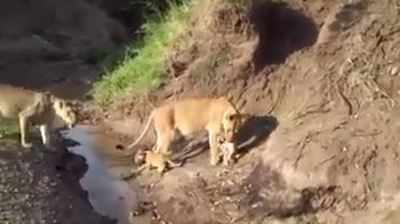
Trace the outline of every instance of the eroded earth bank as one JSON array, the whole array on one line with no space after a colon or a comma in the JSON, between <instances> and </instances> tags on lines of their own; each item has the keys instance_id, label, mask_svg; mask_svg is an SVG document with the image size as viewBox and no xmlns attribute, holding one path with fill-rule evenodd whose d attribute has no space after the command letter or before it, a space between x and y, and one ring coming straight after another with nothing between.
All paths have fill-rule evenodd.
<instances>
[{"instance_id":1,"label":"eroded earth bank","mask_svg":"<svg viewBox=\"0 0 400 224\"><path fill-rule=\"evenodd\" d=\"M171 101L188 96L233 94L246 112L254 115L241 130L241 157L232 168L210 167L207 162L207 149L201 155L189 156L183 167L174 169L160 178L154 177L154 172L145 173L134 180L152 187L144 189L142 194L156 202L156 208L162 219L175 223L397 223L399 218L399 164L398 160L399 148L399 75L399 4L393 1L291 1L287 4L264 1L257 1L246 10L235 5L220 1L199 5L198 14L193 17L190 32L182 37L187 39L187 46L175 49L170 59L170 79L158 89L142 97L128 97L109 107L103 114L103 120L113 131L128 135L130 141L138 136L151 109L165 101ZM185 156L181 145L176 152L176 158ZM148 138L147 147L151 147L155 136ZM199 138L200 146L207 138Z\"/></svg>"}]
</instances>

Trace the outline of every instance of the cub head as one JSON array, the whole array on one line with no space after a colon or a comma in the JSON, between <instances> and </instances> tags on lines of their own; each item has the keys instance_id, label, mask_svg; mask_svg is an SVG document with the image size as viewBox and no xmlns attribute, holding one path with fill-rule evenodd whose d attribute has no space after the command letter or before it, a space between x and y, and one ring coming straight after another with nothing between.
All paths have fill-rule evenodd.
<instances>
[{"instance_id":1,"label":"cub head","mask_svg":"<svg viewBox=\"0 0 400 224\"><path fill-rule=\"evenodd\" d=\"M72 128L77 122L77 117L76 113L73 109L73 107L71 103L59 98L53 97L52 98L53 108L56 114L57 115L67 124L68 128Z\"/></svg>"}]
</instances>

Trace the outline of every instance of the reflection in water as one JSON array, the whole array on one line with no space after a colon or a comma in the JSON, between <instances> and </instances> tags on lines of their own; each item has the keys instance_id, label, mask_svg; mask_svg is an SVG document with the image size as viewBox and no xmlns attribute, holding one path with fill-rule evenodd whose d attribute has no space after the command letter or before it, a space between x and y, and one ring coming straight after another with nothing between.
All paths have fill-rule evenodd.
<instances>
[{"instance_id":1,"label":"reflection in water","mask_svg":"<svg viewBox=\"0 0 400 224\"><path fill-rule=\"evenodd\" d=\"M88 191L90 202L95 210L101 214L118 219L118 223L123 224L129 224L128 216L129 212L136 206L136 194L132 191L127 183L118 179L113 172L112 168L118 169L107 164L114 161L107 161L107 159L112 160L112 158L105 155L107 144L104 144L108 141L110 144L111 139L107 139L107 136L102 135L95 130L95 129L83 126L78 126L70 131L66 136L79 142L79 146L70 147L69 150L77 154L84 156L89 167L88 171L80 181L83 188Z\"/></svg>"}]
</instances>

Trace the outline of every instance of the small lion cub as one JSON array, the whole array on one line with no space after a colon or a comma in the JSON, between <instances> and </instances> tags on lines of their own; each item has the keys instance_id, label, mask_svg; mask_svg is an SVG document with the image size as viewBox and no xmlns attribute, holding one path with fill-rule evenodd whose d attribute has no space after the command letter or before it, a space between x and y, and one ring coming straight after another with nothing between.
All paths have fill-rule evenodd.
<instances>
[{"instance_id":1,"label":"small lion cub","mask_svg":"<svg viewBox=\"0 0 400 224\"><path fill-rule=\"evenodd\" d=\"M218 143L218 147L220 150L220 156L222 156L223 161L223 165L226 166L230 165L233 161L233 156L235 152L236 147L235 143L226 141L226 140L223 136L219 135L217 138Z\"/></svg>"},{"instance_id":2,"label":"small lion cub","mask_svg":"<svg viewBox=\"0 0 400 224\"><path fill-rule=\"evenodd\" d=\"M140 166L140 167L136 169L132 168L127 174L121 176L122 179L127 180L129 179L136 174L140 173L141 172L145 169L157 168L158 173L162 175L167 168L167 166L172 167L178 167L182 165L182 162L178 163L176 163L172 161L165 155L159 152L155 152L150 150L139 150L136 155L134 160L136 164L145 163Z\"/></svg>"}]
</instances>

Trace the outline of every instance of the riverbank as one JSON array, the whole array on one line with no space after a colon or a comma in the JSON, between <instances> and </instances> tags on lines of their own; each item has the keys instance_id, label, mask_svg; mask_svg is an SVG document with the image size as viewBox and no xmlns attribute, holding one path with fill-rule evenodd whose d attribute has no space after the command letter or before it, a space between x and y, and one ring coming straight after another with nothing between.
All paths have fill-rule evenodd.
<instances>
[{"instance_id":1,"label":"riverbank","mask_svg":"<svg viewBox=\"0 0 400 224\"><path fill-rule=\"evenodd\" d=\"M35 144L31 151L22 148L17 140L9 139L0 141L0 223L24 224L29 223L68 223L85 224L89 223L104 224L112 224L116 221L99 214L94 211L88 200L87 193L80 185L79 181L87 169L87 165L83 157L69 153L62 145L61 139L59 139L54 151L50 151L39 144Z\"/></svg>"}]
</instances>

